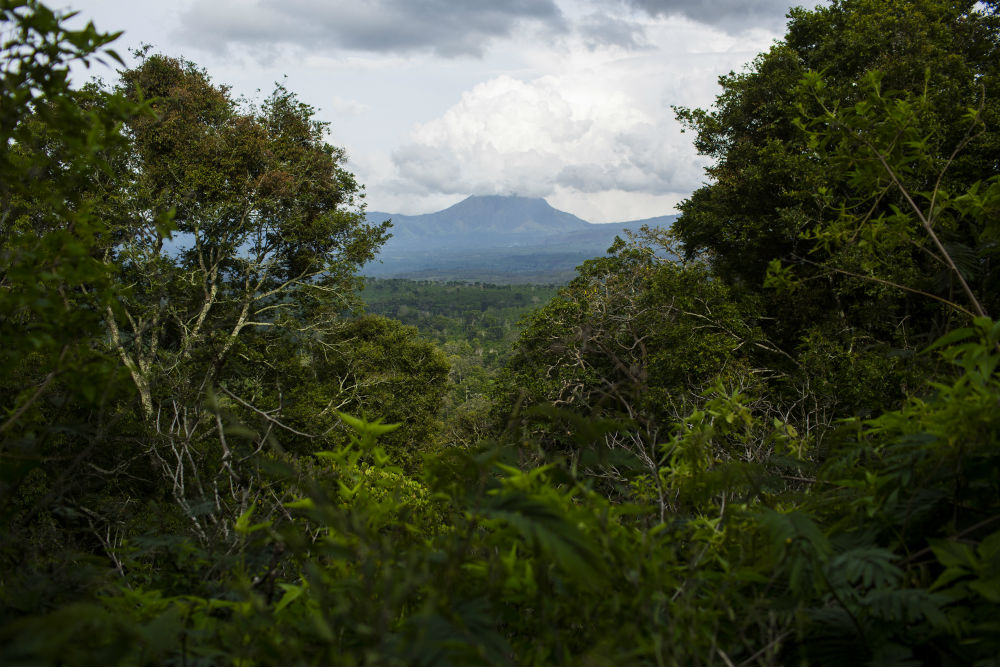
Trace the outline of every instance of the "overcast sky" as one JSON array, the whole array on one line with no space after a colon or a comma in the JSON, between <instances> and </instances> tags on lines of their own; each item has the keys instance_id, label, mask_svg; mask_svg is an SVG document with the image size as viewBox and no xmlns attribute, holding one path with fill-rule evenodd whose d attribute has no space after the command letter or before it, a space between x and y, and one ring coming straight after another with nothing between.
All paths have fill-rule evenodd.
<instances>
[{"instance_id":1,"label":"overcast sky","mask_svg":"<svg viewBox=\"0 0 1000 667\"><path fill-rule=\"evenodd\" d=\"M704 164L674 118L670 105L709 106L718 92L717 76L742 67L783 35L788 0L355 0L73 0L63 5L107 31L126 31L115 47L121 52L146 42L159 52L187 58L206 68L216 82L231 85L235 93L260 99L280 80L303 100L319 109L318 118L331 122L331 143L347 148L351 169L367 187L368 210L412 214L439 210L472 194L515 194L547 198L551 205L596 223L666 215L704 181Z\"/></svg>"}]
</instances>

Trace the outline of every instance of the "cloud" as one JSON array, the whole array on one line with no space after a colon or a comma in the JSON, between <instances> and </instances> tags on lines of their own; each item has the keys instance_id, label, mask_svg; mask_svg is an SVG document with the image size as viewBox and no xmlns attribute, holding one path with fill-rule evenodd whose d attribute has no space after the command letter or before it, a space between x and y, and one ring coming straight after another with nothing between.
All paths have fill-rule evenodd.
<instances>
[{"instance_id":1,"label":"cloud","mask_svg":"<svg viewBox=\"0 0 1000 667\"><path fill-rule=\"evenodd\" d=\"M652 17L682 17L731 32L740 32L756 28L775 29L784 25L784 16L790 6L796 4L790 0L715 0L708 2L701 0L616 0L615 4L624 3Z\"/></svg>"},{"instance_id":2,"label":"cloud","mask_svg":"<svg viewBox=\"0 0 1000 667\"><path fill-rule=\"evenodd\" d=\"M619 46L628 49L648 48L645 27L640 23L610 16L606 14L592 13L577 22L576 29L586 45L590 48L598 48L606 46Z\"/></svg>"},{"instance_id":3,"label":"cloud","mask_svg":"<svg viewBox=\"0 0 1000 667\"><path fill-rule=\"evenodd\" d=\"M520 38L531 31L548 41L576 34L591 48L615 46L631 49L648 48L646 35L648 23L683 18L735 34L755 29L779 30L790 0L564 0L324 0L194 0L180 13L180 24L173 36L191 45L221 52L236 46L252 51L259 60L275 59L280 49L293 49L312 53L352 51L379 54L432 53L440 57L481 56L496 41Z\"/></svg>"},{"instance_id":4,"label":"cloud","mask_svg":"<svg viewBox=\"0 0 1000 667\"><path fill-rule=\"evenodd\" d=\"M741 67L780 36L786 1L728 0L707 3L684 0L410 0L176 0L172 3L143 3L121 0L73 0L74 6L99 25L127 27L127 43L151 42L171 53L186 53L239 93L251 95L289 73L288 85L332 123L331 142L348 148L352 169L366 186L373 209L410 213L433 211L472 193L515 192L545 196L552 203L592 220L656 215L691 193L704 179L701 160L674 120L670 104L707 108L718 93L717 76Z\"/></svg>"},{"instance_id":5,"label":"cloud","mask_svg":"<svg viewBox=\"0 0 1000 667\"><path fill-rule=\"evenodd\" d=\"M482 56L486 46L495 39L507 37L527 24L542 25L548 33L564 31L563 15L553 0L410 0L197 0L182 16L177 36L193 45L223 49L235 44L263 50L276 45L325 50L350 50L381 53L432 52L440 56Z\"/></svg>"},{"instance_id":6,"label":"cloud","mask_svg":"<svg viewBox=\"0 0 1000 667\"><path fill-rule=\"evenodd\" d=\"M397 186L408 183L410 189L424 192L542 196L569 191L592 194L613 191L661 195L689 192L699 185L698 160L687 138L680 136L676 123L655 116L645 108L647 103L596 79L593 71L583 78L547 76L526 82L504 75L476 86L442 116L415 129L410 141L392 154L398 175Z\"/></svg>"},{"instance_id":7,"label":"cloud","mask_svg":"<svg viewBox=\"0 0 1000 667\"><path fill-rule=\"evenodd\" d=\"M739 67L772 42L776 33L760 30L734 34L681 17L657 17L617 4L622 24L602 26L595 15L596 0L583 0L572 6L564 2L561 7L572 32L542 48L525 41L497 44L489 59L516 52L526 66L497 68L484 79L456 92L452 106L430 110L423 121L395 139L385 162L368 162L358 171L378 209L412 213L428 211L417 206L471 194L515 194L541 197L589 220L621 220L626 209L632 218L666 214L704 182L707 160L696 153L691 134L683 134L670 106L707 107L717 94L717 75ZM606 28L606 38L587 37L581 28L589 22L596 32Z\"/></svg>"},{"instance_id":8,"label":"cloud","mask_svg":"<svg viewBox=\"0 0 1000 667\"><path fill-rule=\"evenodd\" d=\"M334 95L329 100L329 105L332 110L338 113L353 116L359 116L371 110L371 107L354 99L349 99Z\"/></svg>"}]
</instances>

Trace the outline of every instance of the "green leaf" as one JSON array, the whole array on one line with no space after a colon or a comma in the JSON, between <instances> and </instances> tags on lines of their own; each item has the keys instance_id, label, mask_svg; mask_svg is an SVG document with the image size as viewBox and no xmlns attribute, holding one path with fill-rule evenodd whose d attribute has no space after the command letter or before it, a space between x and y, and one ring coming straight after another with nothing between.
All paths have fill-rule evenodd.
<instances>
[{"instance_id":1,"label":"green leaf","mask_svg":"<svg viewBox=\"0 0 1000 667\"><path fill-rule=\"evenodd\" d=\"M278 583L279 587L286 591L274 609L275 614L279 612L297 599L302 596L306 589L306 586L283 583Z\"/></svg>"},{"instance_id":2,"label":"green leaf","mask_svg":"<svg viewBox=\"0 0 1000 667\"><path fill-rule=\"evenodd\" d=\"M830 559L828 570L852 584L859 584L864 587L890 587L898 585L903 575L903 571L892 562L898 558L890 551L881 547L871 546L865 546L846 551Z\"/></svg>"},{"instance_id":3,"label":"green leaf","mask_svg":"<svg viewBox=\"0 0 1000 667\"><path fill-rule=\"evenodd\" d=\"M350 500L354 498L354 497L362 487L364 480L359 481L355 486L351 487L347 486L343 481L338 480L338 484L341 494L345 499Z\"/></svg>"},{"instance_id":4,"label":"green leaf","mask_svg":"<svg viewBox=\"0 0 1000 667\"><path fill-rule=\"evenodd\" d=\"M1000 603L1000 576L996 576L989 579L981 579L969 583L969 588L973 590L992 603Z\"/></svg>"},{"instance_id":5,"label":"green leaf","mask_svg":"<svg viewBox=\"0 0 1000 667\"><path fill-rule=\"evenodd\" d=\"M989 563L1000 564L996 562L1000 559L1000 531L997 531L983 539L977 548L977 552L984 563Z\"/></svg>"},{"instance_id":6,"label":"green leaf","mask_svg":"<svg viewBox=\"0 0 1000 667\"><path fill-rule=\"evenodd\" d=\"M596 585L606 574L606 566L598 548L581 530L564 515L547 503L520 492L509 492L495 497L483 513L487 517L506 521L518 531L525 540L555 560L567 573L576 577L581 584Z\"/></svg>"},{"instance_id":7,"label":"green leaf","mask_svg":"<svg viewBox=\"0 0 1000 667\"><path fill-rule=\"evenodd\" d=\"M969 571L961 567L947 567L927 590L934 591L944 588L956 580L969 576Z\"/></svg>"},{"instance_id":8,"label":"green leaf","mask_svg":"<svg viewBox=\"0 0 1000 667\"><path fill-rule=\"evenodd\" d=\"M970 327L966 327L950 331L933 342L930 346L922 350L921 354L925 354L934 350L968 338L976 334L976 330Z\"/></svg>"},{"instance_id":9,"label":"green leaf","mask_svg":"<svg viewBox=\"0 0 1000 667\"><path fill-rule=\"evenodd\" d=\"M247 534L250 532L249 523L256 506L256 502L253 502L247 510L238 517L234 527L235 531L240 534Z\"/></svg>"},{"instance_id":10,"label":"green leaf","mask_svg":"<svg viewBox=\"0 0 1000 667\"><path fill-rule=\"evenodd\" d=\"M930 547L940 563L946 567L964 568L974 571L978 568L978 562L972 550L968 545L950 540L930 540Z\"/></svg>"},{"instance_id":11,"label":"green leaf","mask_svg":"<svg viewBox=\"0 0 1000 667\"><path fill-rule=\"evenodd\" d=\"M782 549L786 546L798 542L808 544L816 555L825 558L833 552L829 540L809 516L797 511L782 513L766 508L761 514L761 521L764 526L772 535L775 545Z\"/></svg>"},{"instance_id":12,"label":"green leaf","mask_svg":"<svg viewBox=\"0 0 1000 667\"><path fill-rule=\"evenodd\" d=\"M382 418L370 422L363 418L358 418L342 412L337 411L337 414L345 423L360 434L370 434L376 436L382 435L396 430L402 426L402 423L390 424L382 424Z\"/></svg>"}]
</instances>

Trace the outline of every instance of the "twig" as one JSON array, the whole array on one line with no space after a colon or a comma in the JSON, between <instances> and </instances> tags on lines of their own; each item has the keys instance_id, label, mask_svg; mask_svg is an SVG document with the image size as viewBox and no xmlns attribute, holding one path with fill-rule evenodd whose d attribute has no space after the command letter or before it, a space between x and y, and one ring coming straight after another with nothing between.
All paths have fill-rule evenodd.
<instances>
[{"instance_id":1,"label":"twig","mask_svg":"<svg viewBox=\"0 0 1000 667\"><path fill-rule=\"evenodd\" d=\"M792 255L793 258L799 261L835 272L865 280L869 280L892 287L923 296L936 300L954 308L972 317L976 317L974 313L956 303L930 293L869 275L860 274L843 269L818 263L796 255Z\"/></svg>"},{"instance_id":2,"label":"twig","mask_svg":"<svg viewBox=\"0 0 1000 667\"><path fill-rule=\"evenodd\" d=\"M773 640L763 647L740 664L743 665L750 665L759 657L777 645L790 635L793 633L789 630L779 635Z\"/></svg>"},{"instance_id":3,"label":"twig","mask_svg":"<svg viewBox=\"0 0 1000 667\"><path fill-rule=\"evenodd\" d=\"M930 221L912 198L910 194L900 181L892 168L888 163L883 154L866 141L865 142L874 153L901 193L907 201L936 246L945 259L948 265L958 279L966 295L970 300L979 316L984 318L988 316L954 262L952 258L934 231ZM967 310L961 309L965 312L971 314Z\"/></svg>"},{"instance_id":4,"label":"twig","mask_svg":"<svg viewBox=\"0 0 1000 667\"><path fill-rule=\"evenodd\" d=\"M948 540L956 540L964 536L999 520L1000 520L1000 513L975 524L953 535L947 537ZM908 556L903 562L904 565L908 564L918 558L932 552L932 547L928 546Z\"/></svg>"},{"instance_id":5,"label":"twig","mask_svg":"<svg viewBox=\"0 0 1000 667\"><path fill-rule=\"evenodd\" d=\"M326 433L320 435L304 433L284 424L280 421L266 412L245 401L234 394L224 387L218 386L220 390L235 400L248 409L263 417L270 422L285 430L300 436L312 439L323 437Z\"/></svg>"}]
</instances>

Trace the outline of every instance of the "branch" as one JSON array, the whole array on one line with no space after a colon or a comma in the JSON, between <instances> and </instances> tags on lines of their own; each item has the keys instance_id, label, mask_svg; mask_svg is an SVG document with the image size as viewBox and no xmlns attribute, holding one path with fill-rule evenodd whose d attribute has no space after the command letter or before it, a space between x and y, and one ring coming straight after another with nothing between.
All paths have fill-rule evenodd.
<instances>
[{"instance_id":1,"label":"branch","mask_svg":"<svg viewBox=\"0 0 1000 667\"><path fill-rule=\"evenodd\" d=\"M866 144L873 151L879 161L908 203L955 275L958 279L964 291L980 317L988 316L940 240L933 230L931 223L903 185L892 168L888 163L884 155L866 140ZM963 312L972 315L968 310L961 308ZM935 187L935 198L937 191Z\"/></svg>"},{"instance_id":2,"label":"branch","mask_svg":"<svg viewBox=\"0 0 1000 667\"><path fill-rule=\"evenodd\" d=\"M953 535L947 537L948 540L956 540L990 524L1000 520L1000 515L994 515L967 528ZM908 556L903 562L905 566L918 558L931 552L933 547L928 546Z\"/></svg>"},{"instance_id":3,"label":"branch","mask_svg":"<svg viewBox=\"0 0 1000 667\"><path fill-rule=\"evenodd\" d=\"M270 422L287 431L303 437L313 439L321 437L326 434L317 435L305 433L297 430L284 424L270 414L256 407L237 396L224 387L220 386L218 388L224 393L239 403L246 408L256 413Z\"/></svg>"},{"instance_id":4,"label":"branch","mask_svg":"<svg viewBox=\"0 0 1000 667\"><path fill-rule=\"evenodd\" d=\"M868 280L913 293L939 301L964 313L971 317L976 317L974 313L956 303L930 293L886 280L872 276L857 273L831 266L821 264L793 254L792 257L799 261L835 272L865 280Z\"/></svg>"}]
</instances>

